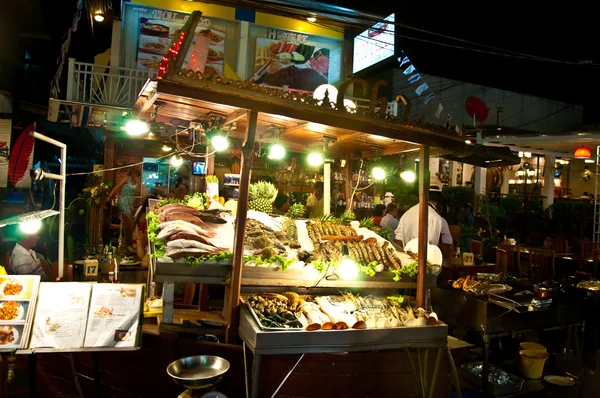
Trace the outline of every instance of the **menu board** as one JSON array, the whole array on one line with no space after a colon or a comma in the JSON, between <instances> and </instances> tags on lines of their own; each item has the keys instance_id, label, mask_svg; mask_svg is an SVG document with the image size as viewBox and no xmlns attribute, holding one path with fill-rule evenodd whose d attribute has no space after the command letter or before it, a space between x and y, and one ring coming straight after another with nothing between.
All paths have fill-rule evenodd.
<instances>
[{"instance_id":1,"label":"menu board","mask_svg":"<svg viewBox=\"0 0 600 398\"><path fill-rule=\"evenodd\" d=\"M92 287L91 283L42 283L39 291L38 302L33 328L30 348L48 347L53 348L63 347L76 348L83 347L88 315L88 311Z\"/></svg>"},{"instance_id":2,"label":"menu board","mask_svg":"<svg viewBox=\"0 0 600 398\"><path fill-rule=\"evenodd\" d=\"M90 305L88 321L85 338L85 347L132 347L136 346L142 306L143 285L103 284L95 284L93 290Z\"/></svg>"},{"instance_id":3,"label":"menu board","mask_svg":"<svg viewBox=\"0 0 600 398\"><path fill-rule=\"evenodd\" d=\"M33 330L29 348L77 349L84 347L137 347L139 340L140 328L140 319L143 308L143 285L126 284L66 283L47 282L40 285L37 307L33 321Z\"/></svg>"},{"instance_id":4,"label":"menu board","mask_svg":"<svg viewBox=\"0 0 600 398\"><path fill-rule=\"evenodd\" d=\"M40 276L36 275L6 275L0 277L0 351L13 351L18 348L25 348L29 340L29 334L31 330L31 321L35 308L35 303L40 282Z\"/></svg>"}]
</instances>

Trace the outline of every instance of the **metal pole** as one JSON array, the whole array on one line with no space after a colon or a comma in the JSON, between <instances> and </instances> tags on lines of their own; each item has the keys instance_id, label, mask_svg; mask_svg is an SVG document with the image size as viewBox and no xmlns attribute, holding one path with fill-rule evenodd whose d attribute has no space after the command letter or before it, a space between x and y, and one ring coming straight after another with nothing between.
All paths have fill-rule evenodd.
<instances>
[{"instance_id":1,"label":"metal pole","mask_svg":"<svg viewBox=\"0 0 600 398\"><path fill-rule=\"evenodd\" d=\"M429 187L430 183L429 168L429 156L430 150L429 146L423 145L420 149L419 178L419 205L418 254L417 297L416 295L418 305L423 308L426 308L426 294L427 288L426 284L427 268L428 223L429 197Z\"/></svg>"},{"instance_id":2,"label":"metal pole","mask_svg":"<svg viewBox=\"0 0 600 398\"><path fill-rule=\"evenodd\" d=\"M323 196L324 208L324 215L330 214L331 192L331 164L327 162L324 165L324 192Z\"/></svg>"},{"instance_id":3,"label":"metal pole","mask_svg":"<svg viewBox=\"0 0 600 398\"><path fill-rule=\"evenodd\" d=\"M60 148L61 153L60 172L60 176L52 175L54 177L61 177L58 180L60 185L59 198L59 213L58 256L58 275L61 279L64 274L64 252L65 214L66 188L66 173L67 151L67 145L44 135L34 131L30 134L35 138L56 146Z\"/></svg>"}]
</instances>

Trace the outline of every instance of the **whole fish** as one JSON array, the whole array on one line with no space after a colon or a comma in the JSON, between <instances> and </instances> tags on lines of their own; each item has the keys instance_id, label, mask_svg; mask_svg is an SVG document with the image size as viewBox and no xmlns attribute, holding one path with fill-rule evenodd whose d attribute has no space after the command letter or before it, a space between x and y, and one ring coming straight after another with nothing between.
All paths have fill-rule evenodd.
<instances>
[{"instance_id":1,"label":"whole fish","mask_svg":"<svg viewBox=\"0 0 600 398\"><path fill-rule=\"evenodd\" d=\"M166 212L162 213L158 216L159 222L163 223L163 222L179 220L188 222L201 227L206 224L196 216L190 213L171 211L173 212Z\"/></svg>"},{"instance_id":2,"label":"whole fish","mask_svg":"<svg viewBox=\"0 0 600 398\"><path fill-rule=\"evenodd\" d=\"M205 250L207 252L213 253L221 251L219 249L213 246L209 245L194 240L180 239L176 239L178 240L173 240L167 243L167 248L180 249L192 248Z\"/></svg>"},{"instance_id":3,"label":"whole fish","mask_svg":"<svg viewBox=\"0 0 600 398\"><path fill-rule=\"evenodd\" d=\"M207 236L212 237L216 236L216 232L207 230L204 226L201 227L195 224L186 221L180 220L172 220L174 221L169 221L159 224L159 231L169 226L179 226L186 227L195 231L199 234ZM206 224L204 225L208 228L214 228Z\"/></svg>"},{"instance_id":4,"label":"whole fish","mask_svg":"<svg viewBox=\"0 0 600 398\"><path fill-rule=\"evenodd\" d=\"M202 249L194 248L175 248L171 247L170 249L168 246L165 250L165 255L173 259L183 258L184 257L195 257L204 255L212 253L208 252Z\"/></svg>"},{"instance_id":5,"label":"whole fish","mask_svg":"<svg viewBox=\"0 0 600 398\"><path fill-rule=\"evenodd\" d=\"M194 230L188 227L179 225L171 225L162 229L157 236L157 240L158 239L164 242L168 240L172 236L178 233L183 232L187 232L195 234L199 236Z\"/></svg>"},{"instance_id":6,"label":"whole fish","mask_svg":"<svg viewBox=\"0 0 600 398\"><path fill-rule=\"evenodd\" d=\"M168 204L159 208L155 212L159 215L163 213L172 211L181 212L185 212L193 214L195 214L199 213L199 211L193 207L181 204L176 203L174 204Z\"/></svg>"}]
</instances>

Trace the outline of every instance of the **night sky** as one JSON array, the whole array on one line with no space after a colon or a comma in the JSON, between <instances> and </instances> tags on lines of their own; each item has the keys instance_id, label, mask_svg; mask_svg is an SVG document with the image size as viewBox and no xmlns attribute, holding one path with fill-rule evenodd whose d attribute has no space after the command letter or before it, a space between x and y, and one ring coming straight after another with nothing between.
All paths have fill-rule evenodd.
<instances>
[{"instance_id":1,"label":"night sky","mask_svg":"<svg viewBox=\"0 0 600 398\"><path fill-rule=\"evenodd\" d=\"M577 103L599 102L596 90L600 83L600 52L597 13L589 6L576 8L576 3L561 3L561 9L553 9L551 3L545 3L543 7L531 7L528 11L503 2L485 2L466 4L462 2L395 2L396 6L373 2L332 0L330 3L384 15L395 12L397 23L439 34L433 34L397 26L397 46L406 51L417 67L424 73L530 94ZM563 62L556 62L532 60L529 56L547 58ZM591 60L595 65L578 65L579 60ZM438 35L445 35L471 42L463 42ZM501 53L506 55L489 54L489 52ZM482 45L500 48L493 49ZM466 47L461 49L449 46Z\"/></svg>"}]
</instances>

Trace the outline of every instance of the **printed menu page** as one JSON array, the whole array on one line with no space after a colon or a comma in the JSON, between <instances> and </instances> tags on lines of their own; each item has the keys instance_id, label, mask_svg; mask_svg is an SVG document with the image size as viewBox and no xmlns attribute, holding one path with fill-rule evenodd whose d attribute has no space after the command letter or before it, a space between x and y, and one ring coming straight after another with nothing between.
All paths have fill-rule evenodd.
<instances>
[{"instance_id":1,"label":"printed menu page","mask_svg":"<svg viewBox=\"0 0 600 398\"><path fill-rule=\"evenodd\" d=\"M136 347L142 308L143 285L107 284L95 284L92 293L84 347Z\"/></svg>"},{"instance_id":2,"label":"printed menu page","mask_svg":"<svg viewBox=\"0 0 600 398\"><path fill-rule=\"evenodd\" d=\"M35 319L33 325L32 337L29 348L78 348L83 347L88 316L90 298L93 285L89 283L80 283L68 282L62 283L49 282L41 284L39 291L38 302Z\"/></svg>"},{"instance_id":3,"label":"printed menu page","mask_svg":"<svg viewBox=\"0 0 600 398\"><path fill-rule=\"evenodd\" d=\"M33 314L35 310L35 303L40 282L40 276L36 275L5 275L0 277L0 351L13 351L19 348L25 348L29 340L29 336Z\"/></svg>"}]
</instances>

